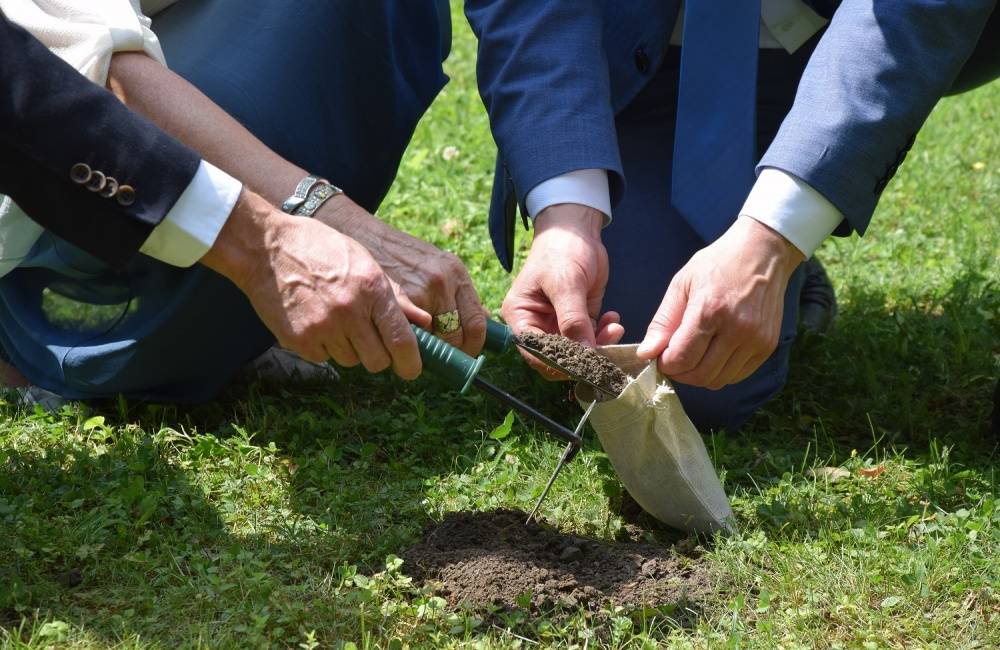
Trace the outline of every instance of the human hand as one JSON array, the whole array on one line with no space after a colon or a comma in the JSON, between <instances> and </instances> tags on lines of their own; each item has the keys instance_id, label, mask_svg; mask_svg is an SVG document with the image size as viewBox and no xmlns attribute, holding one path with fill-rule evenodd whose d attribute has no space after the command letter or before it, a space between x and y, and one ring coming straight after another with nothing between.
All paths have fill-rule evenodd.
<instances>
[{"instance_id":1,"label":"human hand","mask_svg":"<svg viewBox=\"0 0 1000 650\"><path fill-rule=\"evenodd\" d=\"M422 368L416 339L408 321L427 327L432 318L398 291L366 249L353 239L318 221L286 215L255 195L245 190L210 251L200 261L229 278L249 299L258 315L280 344L312 362L324 362L331 358L340 365L350 367L360 363L370 372L379 372L391 366L402 379L417 378Z\"/></svg>"},{"instance_id":2,"label":"human hand","mask_svg":"<svg viewBox=\"0 0 1000 650\"><path fill-rule=\"evenodd\" d=\"M674 277L637 353L643 359L657 358L660 372L679 382L715 390L743 380L755 371L776 349L782 320L784 296L790 276L804 259L802 253L777 232L749 217L741 217L715 242L696 253Z\"/></svg>"},{"instance_id":3,"label":"human hand","mask_svg":"<svg viewBox=\"0 0 1000 650\"><path fill-rule=\"evenodd\" d=\"M467 270L457 256L394 228L372 215L345 196L339 195L328 202L316 217L362 244L386 273L417 306L431 314L441 314L458 309L461 328L449 334L435 332L438 336L472 356L478 355L485 341L487 314L481 303Z\"/></svg>"},{"instance_id":4,"label":"human hand","mask_svg":"<svg viewBox=\"0 0 1000 650\"><path fill-rule=\"evenodd\" d=\"M624 333L618 313L609 312L597 319L608 278L608 255L599 237L604 215L595 209L576 204L557 204L544 210L535 218L533 242L526 261L503 302L502 315L515 333L526 331L557 333L590 346L618 343ZM563 378L530 355L524 354L528 363L549 379Z\"/></svg>"}]
</instances>

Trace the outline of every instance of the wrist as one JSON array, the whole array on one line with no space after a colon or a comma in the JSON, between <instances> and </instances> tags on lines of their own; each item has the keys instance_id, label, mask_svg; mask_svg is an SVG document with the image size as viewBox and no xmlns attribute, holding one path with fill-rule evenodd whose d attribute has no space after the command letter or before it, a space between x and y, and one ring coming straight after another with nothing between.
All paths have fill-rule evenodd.
<instances>
[{"instance_id":1,"label":"wrist","mask_svg":"<svg viewBox=\"0 0 1000 650\"><path fill-rule=\"evenodd\" d=\"M346 194L342 193L331 198L316 211L313 218L342 233L349 235L365 225L367 218L374 219L367 211L360 209Z\"/></svg>"},{"instance_id":2,"label":"wrist","mask_svg":"<svg viewBox=\"0 0 1000 650\"><path fill-rule=\"evenodd\" d=\"M769 257L778 261L781 268L789 275L805 260L804 254L790 241L779 232L751 217L737 219L733 227L742 230L750 245L767 253Z\"/></svg>"},{"instance_id":3,"label":"wrist","mask_svg":"<svg viewBox=\"0 0 1000 650\"><path fill-rule=\"evenodd\" d=\"M244 188L231 213L211 248L201 259L201 263L229 279L241 289L248 285L255 269L260 266L260 253L267 250L276 233L281 227L281 221L292 218L278 211L268 202L258 195Z\"/></svg>"},{"instance_id":4,"label":"wrist","mask_svg":"<svg viewBox=\"0 0 1000 650\"><path fill-rule=\"evenodd\" d=\"M541 211L534 220L534 228L536 237L550 231L559 231L573 233L590 240L600 240L601 232L605 218L601 211L585 205L570 203L551 205Z\"/></svg>"}]
</instances>

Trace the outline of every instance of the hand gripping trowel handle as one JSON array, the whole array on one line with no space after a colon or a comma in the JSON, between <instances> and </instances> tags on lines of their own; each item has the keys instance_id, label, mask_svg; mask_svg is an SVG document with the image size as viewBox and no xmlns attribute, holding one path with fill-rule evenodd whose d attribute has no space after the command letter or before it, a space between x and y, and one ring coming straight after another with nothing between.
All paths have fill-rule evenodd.
<instances>
[{"instance_id":1,"label":"hand gripping trowel handle","mask_svg":"<svg viewBox=\"0 0 1000 650\"><path fill-rule=\"evenodd\" d=\"M578 449L581 441L579 434L558 423L521 400L478 376L486 357L481 356L474 358L430 333L414 325L410 325L416 335L424 370L429 372L443 379L461 393L467 392L470 386L474 386L539 424L551 433L569 442ZM489 349L501 351L509 345L510 330L506 326L494 321L488 321L496 325L492 329L492 340L489 325L487 338Z\"/></svg>"}]
</instances>

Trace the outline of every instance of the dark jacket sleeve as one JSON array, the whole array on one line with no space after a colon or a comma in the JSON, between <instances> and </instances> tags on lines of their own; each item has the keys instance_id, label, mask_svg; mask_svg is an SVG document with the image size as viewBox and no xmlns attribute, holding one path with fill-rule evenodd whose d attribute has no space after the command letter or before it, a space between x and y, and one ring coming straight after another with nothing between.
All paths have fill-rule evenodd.
<instances>
[{"instance_id":1,"label":"dark jacket sleeve","mask_svg":"<svg viewBox=\"0 0 1000 650\"><path fill-rule=\"evenodd\" d=\"M487 109L503 166L508 170L519 200L542 181L567 172L587 168L608 169L614 194L620 193L622 172L614 121L608 65L602 45L603 15L597 0L573 2L538 2L519 0L466 0L465 13L479 41L477 71L480 92Z\"/></svg>"},{"instance_id":2,"label":"dark jacket sleeve","mask_svg":"<svg viewBox=\"0 0 1000 650\"><path fill-rule=\"evenodd\" d=\"M85 78L21 28L11 23L0 13L0 114L0 192L9 195L32 219L55 234L117 268L129 262L156 225L163 219L195 175L201 158L147 120L127 109L113 94ZM135 190L131 202L127 192L105 197L72 180L71 169L80 162Z\"/></svg>"}]
</instances>

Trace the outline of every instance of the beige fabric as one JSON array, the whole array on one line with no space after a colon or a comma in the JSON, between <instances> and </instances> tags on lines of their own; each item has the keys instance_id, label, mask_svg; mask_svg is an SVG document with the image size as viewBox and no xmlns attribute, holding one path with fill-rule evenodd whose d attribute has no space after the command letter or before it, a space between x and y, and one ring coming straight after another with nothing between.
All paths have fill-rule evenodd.
<instances>
[{"instance_id":1,"label":"beige fabric","mask_svg":"<svg viewBox=\"0 0 1000 650\"><path fill-rule=\"evenodd\" d=\"M119 51L142 51L164 64L165 62L159 41L150 28L151 20L141 12L148 5L153 9L162 9L169 1L160 0L143 3L138 0L0 0L0 8L8 19L26 29L58 56L96 83L105 85L112 54Z\"/></svg>"},{"instance_id":2,"label":"beige fabric","mask_svg":"<svg viewBox=\"0 0 1000 650\"><path fill-rule=\"evenodd\" d=\"M636 345L605 346L599 350L634 379L617 399L598 402L591 415L590 422L622 483L639 505L657 519L681 530L707 533L732 530L732 510L700 435L687 416L669 381L658 373L654 363L637 360L635 355ZM588 405L592 396L584 386L577 385L577 398L582 406Z\"/></svg>"}]
</instances>

